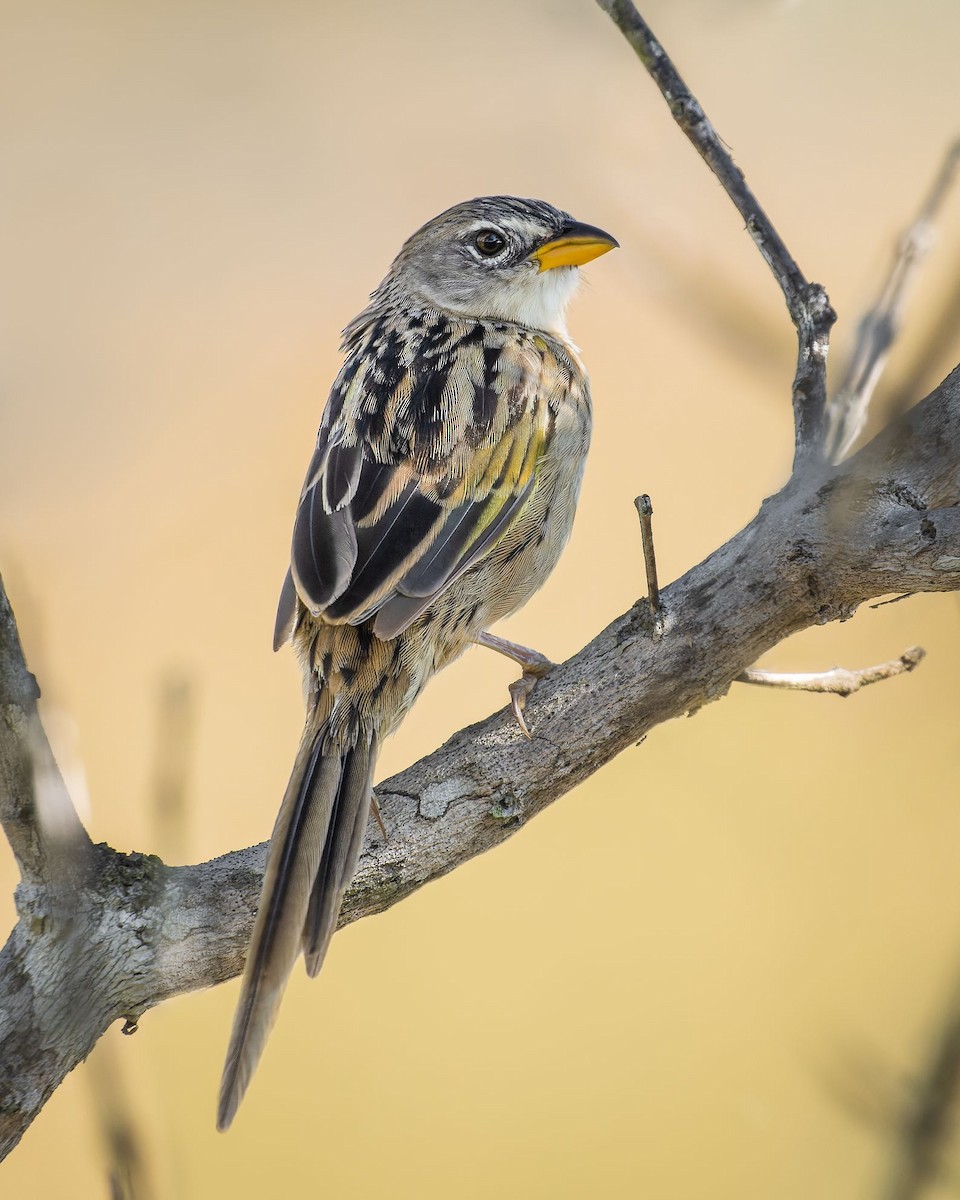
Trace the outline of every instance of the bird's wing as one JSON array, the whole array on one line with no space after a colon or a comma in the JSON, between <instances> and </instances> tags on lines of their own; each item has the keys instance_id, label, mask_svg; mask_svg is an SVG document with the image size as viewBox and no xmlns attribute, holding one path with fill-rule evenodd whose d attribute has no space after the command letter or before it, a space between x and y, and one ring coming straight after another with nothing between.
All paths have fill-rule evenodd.
<instances>
[{"instance_id":1,"label":"bird's wing","mask_svg":"<svg viewBox=\"0 0 960 1200\"><path fill-rule=\"evenodd\" d=\"M367 350L358 368L349 359L333 389L303 488L294 527L290 572L282 593L277 623L277 640L286 641L295 619L297 595L309 611L329 622L357 624L377 614L373 631L382 639L398 635L445 588L492 548L517 518L535 489L538 465L548 438L550 415L539 386L541 357L534 349L513 346L504 338L491 347L480 333L447 345L447 354L413 355L413 366L378 358Z\"/></svg>"}]
</instances>

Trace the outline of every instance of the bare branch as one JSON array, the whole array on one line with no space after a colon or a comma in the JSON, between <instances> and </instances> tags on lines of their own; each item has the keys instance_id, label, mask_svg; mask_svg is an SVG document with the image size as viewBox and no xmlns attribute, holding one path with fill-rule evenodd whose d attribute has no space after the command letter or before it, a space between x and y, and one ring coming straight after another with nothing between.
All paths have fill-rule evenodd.
<instances>
[{"instance_id":1,"label":"bare branch","mask_svg":"<svg viewBox=\"0 0 960 1200\"><path fill-rule=\"evenodd\" d=\"M183 860L186 842L187 794L196 724L194 692L189 678L176 673L170 673L162 680L158 696L156 757L152 785L152 804L157 834L159 852L166 857L179 861Z\"/></svg>"},{"instance_id":2,"label":"bare branch","mask_svg":"<svg viewBox=\"0 0 960 1200\"><path fill-rule=\"evenodd\" d=\"M507 709L456 735L435 753L377 788L388 840L371 828L358 874L347 896L342 924L382 910L501 841L658 724L716 700L762 654L794 631L849 615L862 601L897 590L960 590L960 370L923 402L840 467L805 473L768 501L744 530L663 591L668 618L663 639L654 639L648 605L640 602L539 684L530 702L538 735L528 743ZM20 922L0 955L0 1156L11 1149L52 1091L115 1019L138 1019L147 1009L176 994L223 981L240 972L259 895L265 848L258 845L195 867L168 868L156 858L92 847L83 873L29 876L17 891ZM11 614L0 626L0 658L9 677L27 679ZM20 761L22 736L10 722L0 726L0 761ZM853 516L838 533L833 509L849 500ZM30 794L21 794L17 804L30 812Z\"/></svg>"},{"instance_id":3,"label":"bare branch","mask_svg":"<svg viewBox=\"0 0 960 1200\"><path fill-rule=\"evenodd\" d=\"M662 608L657 573L655 550L653 538L652 523L653 507L649 495L644 494L635 498L634 502L640 520L642 547L644 558L648 603L658 634L662 634Z\"/></svg>"},{"instance_id":4,"label":"bare branch","mask_svg":"<svg viewBox=\"0 0 960 1200\"><path fill-rule=\"evenodd\" d=\"M874 390L884 369L892 345L898 333L909 286L915 280L920 264L935 242L934 221L953 183L960 160L960 140L949 148L935 180L914 222L901 236L890 269L873 306L860 320L855 348L841 386L827 404L828 459L839 462L848 452L863 429Z\"/></svg>"},{"instance_id":5,"label":"bare branch","mask_svg":"<svg viewBox=\"0 0 960 1200\"><path fill-rule=\"evenodd\" d=\"M823 286L808 282L780 236L755 197L700 104L684 82L666 52L630 0L597 0L598 5L610 16L626 38L661 91L675 120L710 168L745 221L746 227L779 284L798 335L798 358L792 393L795 425L794 469L822 457L825 434L826 388L826 364L830 331L836 319Z\"/></svg>"},{"instance_id":6,"label":"bare branch","mask_svg":"<svg viewBox=\"0 0 960 1200\"><path fill-rule=\"evenodd\" d=\"M760 686L809 692L826 693L847 697L865 686L912 671L927 654L921 647L917 646L907 650L896 659L876 666L853 670L836 667L821 673L777 673L751 667L739 674L736 681Z\"/></svg>"},{"instance_id":7,"label":"bare branch","mask_svg":"<svg viewBox=\"0 0 960 1200\"><path fill-rule=\"evenodd\" d=\"M882 415L884 421L893 420L909 409L927 390L939 364L950 361L960 338L960 251L955 247L952 262L946 272L949 282L948 291L939 299L939 311L928 319L927 328L919 330L919 336L910 347L901 348L901 356L906 362L898 369L896 381L890 380L886 383Z\"/></svg>"},{"instance_id":8,"label":"bare branch","mask_svg":"<svg viewBox=\"0 0 960 1200\"><path fill-rule=\"evenodd\" d=\"M26 880L43 878L47 869L47 859L69 846L69 857L91 844L72 804L39 720L37 705L40 693L36 681L26 668L13 614L0 580L0 823L15 855L22 877Z\"/></svg>"},{"instance_id":9,"label":"bare branch","mask_svg":"<svg viewBox=\"0 0 960 1200\"><path fill-rule=\"evenodd\" d=\"M32 762L28 747L28 728L36 710L39 689L34 678L26 669L12 611L5 593L0 597L0 706L5 729L0 740L0 821L23 875L40 876L42 856L38 841L37 824L33 807Z\"/></svg>"},{"instance_id":10,"label":"bare branch","mask_svg":"<svg viewBox=\"0 0 960 1200\"><path fill-rule=\"evenodd\" d=\"M152 1200L154 1191L143 1148L143 1140L134 1118L116 1042L102 1040L88 1060L87 1075L106 1156L111 1200Z\"/></svg>"},{"instance_id":11,"label":"bare branch","mask_svg":"<svg viewBox=\"0 0 960 1200\"><path fill-rule=\"evenodd\" d=\"M955 1126L960 1085L960 993L955 988L946 1014L922 1076L916 1081L902 1109L902 1116L896 1123L896 1143L895 1158L884 1195L886 1200L917 1200L942 1172L944 1156L950 1136Z\"/></svg>"}]
</instances>

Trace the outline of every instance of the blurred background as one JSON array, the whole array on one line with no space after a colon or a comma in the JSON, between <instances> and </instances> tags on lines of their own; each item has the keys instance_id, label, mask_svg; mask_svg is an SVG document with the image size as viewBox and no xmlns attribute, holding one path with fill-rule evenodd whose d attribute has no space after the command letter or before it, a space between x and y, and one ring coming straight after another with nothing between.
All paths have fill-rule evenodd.
<instances>
[{"instance_id":1,"label":"blurred background","mask_svg":"<svg viewBox=\"0 0 960 1200\"><path fill-rule=\"evenodd\" d=\"M744 525L790 469L793 336L779 293L726 198L680 133L622 37L590 0L416 0L346 4L4 0L0 46L0 259L0 560L58 749L94 840L195 862L268 837L299 735L302 702L293 656L269 645L297 494L338 356L338 330L361 308L405 236L445 206L480 193L543 197L618 235L623 249L591 266L569 322L593 378L597 426L575 536L549 585L499 632L565 659L644 591L634 495L653 495L661 581L673 580ZM895 1123L929 1066L960 975L959 600L923 595L789 640L762 664L782 671L870 665L920 642L929 653L919 670L848 699L739 688L690 720L664 725L498 850L337 937L320 981L296 971L261 1069L230 1135L214 1133L214 1100L238 984L183 997L145 1016L134 1039L114 1031L58 1091L0 1173L5 1196L107 1197L104 1095L134 1129L143 1197L635 1197L819 1200L886 1196L899 1154ZM839 314L832 364L838 379L858 321L960 125L960 6L939 0L653 1L643 8L810 278L825 282ZM877 412L922 395L960 360L960 192L949 202L877 403ZM381 779L505 702L512 664L476 650L433 683L382 758ZM15 866L0 844L0 922L12 926ZM950 1147L929 1197L957 1194ZM185 800L179 816L157 804L173 791Z\"/></svg>"}]
</instances>

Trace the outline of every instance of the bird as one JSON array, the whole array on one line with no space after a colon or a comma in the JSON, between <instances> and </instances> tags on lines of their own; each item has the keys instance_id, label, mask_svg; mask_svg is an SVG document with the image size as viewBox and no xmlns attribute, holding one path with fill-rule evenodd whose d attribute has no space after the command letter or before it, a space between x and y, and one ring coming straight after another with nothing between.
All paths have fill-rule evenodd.
<instances>
[{"instance_id":1,"label":"bird","mask_svg":"<svg viewBox=\"0 0 960 1200\"><path fill-rule=\"evenodd\" d=\"M406 241L367 305L343 332L343 364L330 391L296 511L290 559L278 606L273 648L292 642L304 674L305 727L269 844L264 878L221 1083L217 1124L222 1131L231 1124L272 1028L287 980L301 952L310 977L319 972L358 861L373 799L373 773L380 745L397 727L429 679L476 642L501 652L524 668L510 692L514 716L529 737L523 711L531 689L552 665L545 656L490 633L489 627L517 609L544 584L570 534L591 433L592 413L588 379L564 317L583 264L619 246L611 235L543 201L490 195L453 206L426 223Z\"/></svg>"}]
</instances>

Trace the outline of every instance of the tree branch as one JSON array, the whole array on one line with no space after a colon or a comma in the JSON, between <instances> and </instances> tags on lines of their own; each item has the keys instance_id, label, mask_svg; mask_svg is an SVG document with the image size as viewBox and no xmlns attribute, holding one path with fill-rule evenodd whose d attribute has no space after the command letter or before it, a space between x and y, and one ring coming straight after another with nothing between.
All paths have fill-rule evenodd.
<instances>
[{"instance_id":1,"label":"tree branch","mask_svg":"<svg viewBox=\"0 0 960 1200\"><path fill-rule=\"evenodd\" d=\"M40 692L35 679L26 668L13 611L0 582L0 823L13 851L23 880L43 880L50 875L50 858L63 859L65 848L70 856L84 853L91 843L75 811L41 725L37 709Z\"/></svg>"},{"instance_id":2,"label":"tree branch","mask_svg":"<svg viewBox=\"0 0 960 1200\"><path fill-rule=\"evenodd\" d=\"M863 316L859 324L856 344L841 385L827 403L827 456L832 461L838 461L846 455L862 431L872 396L898 332L908 290L935 239L934 221L953 183L960 160L960 141L956 141L948 150L935 181L926 197L914 222L900 237L893 262L873 307Z\"/></svg>"},{"instance_id":3,"label":"tree branch","mask_svg":"<svg viewBox=\"0 0 960 1200\"><path fill-rule=\"evenodd\" d=\"M960 1000L955 990L923 1070L916 1079L912 1079L909 1095L901 1105L894 1124L894 1157L890 1176L883 1194L885 1200L918 1200L943 1171L945 1154L955 1127L957 1105L960 1084Z\"/></svg>"},{"instance_id":4,"label":"tree branch","mask_svg":"<svg viewBox=\"0 0 960 1200\"><path fill-rule=\"evenodd\" d=\"M644 494L635 498L634 502L640 522L642 551L644 560L648 604L657 637L662 636L662 608L656 562L656 558L652 527L653 506L649 495Z\"/></svg>"},{"instance_id":5,"label":"tree branch","mask_svg":"<svg viewBox=\"0 0 960 1200\"><path fill-rule=\"evenodd\" d=\"M748 668L738 676L736 681L758 686L818 693L833 694L846 698L865 686L913 671L927 653L920 647L911 647L896 659L871 667L853 670L837 667L819 673L786 673L772 672L756 668Z\"/></svg>"},{"instance_id":6,"label":"tree branch","mask_svg":"<svg viewBox=\"0 0 960 1200\"><path fill-rule=\"evenodd\" d=\"M832 314L821 287L807 284L689 92L631 4L601 1L645 59L684 128L728 188L780 284L798 332L800 355L794 388L797 458L804 466L745 529L663 591L663 636L656 638L648 605L639 602L539 685L531 703L538 735L528 743L506 709L449 740L442 748L378 788L388 840L371 830L340 924L378 912L500 842L658 724L716 700L765 651L797 630L850 615L861 602L887 592L960 590L960 372L955 372L923 402L845 463L833 468L822 460L824 365ZM16 896L20 920L0 956L0 1156L9 1152L60 1081L117 1018L134 1023L147 1009L176 994L223 981L240 972L260 891L265 845L239 850L199 866L168 867L157 858L90 846L64 791L53 762L36 715L36 687L24 664L12 614L4 596L0 600L0 816L24 876ZM63 821L50 824L40 794L51 790ZM65 831L70 856L58 855L54 827Z\"/></svg>"},{"instance_id":7,"label":"tree branch","mask_svg":"<svg viewBox=\"0 0 960 1200\"><path fill-rule=\"evenodd\" d=\"M342 924L380 911L500 842L658 724L714 701L761 654L796 630L848 615L863 601L893 590L935 591L960 589L960 396L960 372L955 372L926 400L843 465L805 474L768 501L745 529L664 591L665 636L655 641L648 605L639 602L539 685L531 701L538 736L527 743L507 709L455 735L439 750L377 788L389 840L370 831L361 866L344 907ZM240 972L259 894L265 844L190 867L167 867L156 857L93 848L83 875L26 877L17 894L20 922L0 956L0 1152L9 1151L55 1087L114 1020L131 1019L173 995L223 981ZM3 605L0 690L9 707L28 708L36 690L24 666L11 613ZM23 722L7 722L0 730L0 759L22 763L28 753ZM31 812L31 773L5 778L5 811ZM857 518L837 522L837 507L845 511L855 496ZM13 832L29 845L22 821Z\"/></svg>"},{"instance_id":8,"label":"tree branch","mask_svg":"<svg viewBox=\"0 0 960 1200\"><path fill-rule=\"evenodd\" d=\"M794 471L823 457L826 432L825 417L827 400L826 367L830 332L836 317L823 286L808 282L772 223L757 200L695 96L691 92L663 48L630 0L595 0L614 21L659 88L675 120L714 173L745 222L746 227L780 287L798 336L798 358L792 393L795 425Z\"/></svg>"}]
</instances>

